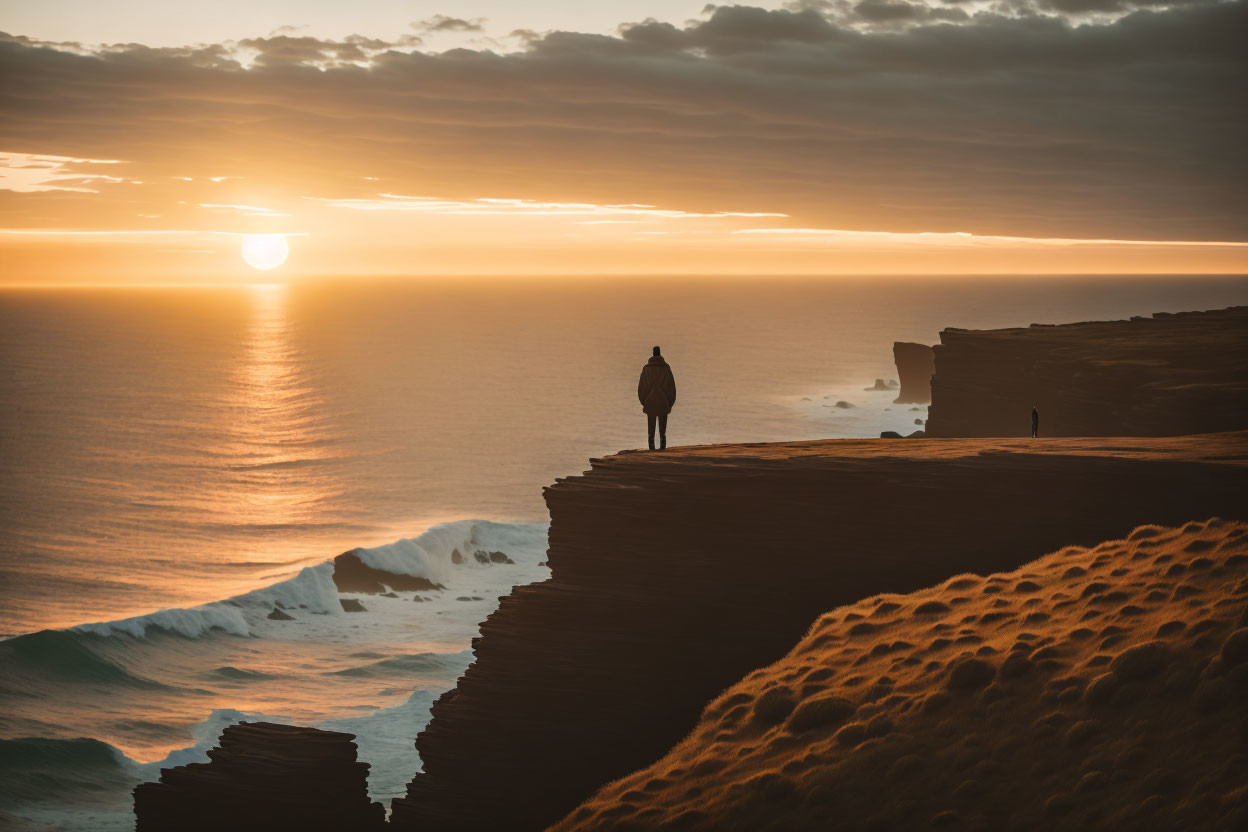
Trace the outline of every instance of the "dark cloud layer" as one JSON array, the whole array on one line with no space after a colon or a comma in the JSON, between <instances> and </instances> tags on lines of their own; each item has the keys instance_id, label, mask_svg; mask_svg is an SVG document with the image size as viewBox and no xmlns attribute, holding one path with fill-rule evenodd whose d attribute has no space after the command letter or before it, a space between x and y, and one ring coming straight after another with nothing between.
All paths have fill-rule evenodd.
<instances>
[{"instance_id":1,"label":"dark cloud layer","mask_svg":"<svg viewBox=\"0 0 1248 832\"><path fill-rule=\"evenodd\" d=\"M479 18L470 20L442 15L436 15L426 20L417 22L412 24L417 31L428 32L482 32L484 20Z\"/></svg>"},{"instance_id":2,"label":"dark cloud layer","mask_svg":"<svg viewBox=\"0 0 1248 832\"><path fill-rule=\"evenodd\" d=\"M283 34L243 42L255 62L244 69L236 52L218 45L169 50L122 44L95 51L8 36L0 44L0 150L133 160L139 174L219 173L272 181L272 190L312 196L349 196L340 183L383 175L392 189L454 197L507 196L599 202L646 201L694 210L784 211L811 226L1122 238L1248 239L1246 171L1248 68L1241 37L1248 28L1248 1L1136 11L1112 23L1076 26L1051 16L973 15L954 5L929 7L898 0L863 0L854 4L803 3L781 11L722 6L684 27L650 21L623 27L618 37L558 32L532 37L517 54L456 50L436 55L402 51L416 36L391 42L357 37L333 41ZM846 13L901 28L855 29L837 21ZM1115 0L1042 0L1078 11Z\"/></svg>"}]
</instances>

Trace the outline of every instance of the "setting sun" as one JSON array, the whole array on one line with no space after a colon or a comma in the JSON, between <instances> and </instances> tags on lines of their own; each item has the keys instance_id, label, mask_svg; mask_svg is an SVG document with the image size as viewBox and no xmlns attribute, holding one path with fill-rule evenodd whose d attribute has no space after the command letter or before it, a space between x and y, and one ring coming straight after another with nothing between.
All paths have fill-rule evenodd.
<instances>
[{"instance_id":1,"label":"setting sun","mask_svg":"<svg viewBox=\"0 0 1248 832\"><path fill-rule=\"evenodd\" d=\"M1248 358L1248 49L1248 0L177 0L1 2L0 263L0 594L0 832L330 831L579 832L927 829L1248 832L1248 507Z\"/></svg>"},{"instance_id":2,"label":"setting sun","mask_svg":"<svg viewBox=\"0 0 1248 832\"><path fill-rule=\"evenodd\" d=\"M283 264L289 255L289 248L285 236L280 234L252 234L244 236L242 245L241 254L245 262L250 266L259 270L271 270Z\"/></svg>"}]
</instances>

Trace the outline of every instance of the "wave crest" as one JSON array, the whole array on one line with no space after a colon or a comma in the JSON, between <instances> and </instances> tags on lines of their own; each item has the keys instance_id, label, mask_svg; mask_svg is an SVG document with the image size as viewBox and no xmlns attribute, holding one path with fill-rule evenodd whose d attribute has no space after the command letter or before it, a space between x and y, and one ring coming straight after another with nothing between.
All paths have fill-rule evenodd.
<instances>
[{"instance_id":1,"label":"wave crest","mask_svg":"<svg viewBox=\"0 0 1248 832\"><path fill-rule=\"evenodd\" d=\"M154 630L196 639L212 631L245 637L255 635L257 624L275 608L302 609L313 613L338 616L343 614L331 561L301 569L294 577L224 600L187 608L171 608L118 620L82 624L59 632L87 634L105 637L125 635L141 639ZM478 552L504 551L515 563L535 564L545 556L549 523L501 523L479 520L463 520L434 525L420 535L375 547L350 550L366 565L392 574L426 578L442 586L454 585L456 570L491 568L472 556ZM29 638L23 635L9 641Z\"/></svg>"},{"instance_id":2,"label":"wave crest","mask_svg":"<svg viewBox=\"0 0 1248 832\"><path fill-rule=\"evenodd\" d=\"M380 546L350 550L366 566L389 573L425 578L435 583L447 586L452 585L456 569L480 567L484 565L472 556L479 551L503 551L517 562L538 562L546 552L549 523L501 523L479 520L462 520L435 525L416 537L403 539Z\"/></svg>"},{"instance_id":3,"label":"wave crest","mask_svg":"<svg viewBox=\"0 0 1248 832\"><path fill-rule=\"evenodd\" d=\"M171 608L144 615L112 621L86 624L73 627L70 631L90 633L101 636L124 634L139 638L145 637L150 627L190 638L197 638L214 629L238 636L251 636L253 631L251 620L257 620L275 607L304 608L316 613L335 615L342 613L333 577L333 564L325 563L302 569L297 575L284 581L224 600L190 608Z\"/></svg>"}]
</instances>

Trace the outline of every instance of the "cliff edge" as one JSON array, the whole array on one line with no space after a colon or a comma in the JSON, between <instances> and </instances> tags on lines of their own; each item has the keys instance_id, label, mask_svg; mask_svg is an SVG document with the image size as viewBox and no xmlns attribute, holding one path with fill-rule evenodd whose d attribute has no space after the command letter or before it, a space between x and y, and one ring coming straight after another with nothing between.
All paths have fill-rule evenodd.
<instances>
[{"instance_id":1,"label":"cliff edge","mask_svg":"<svg viewBox=\"0 0 1248 832\"><path fill-rule=\"evenodd\" d=\"M435 704L432 721L417 741L425 770L393 804L392 826L415 830L541 830L563 817L605 784L656 762L693 729L707 703L743 676L784 656L824 611L884 592L909 593L960 573L1004 572L1060 548L1118 538L1144 523L1178 524L1212 514L1248 520L1242 496L1248 486L1248 433L1196 437L1026 440L833 441L681 448L658 453L625 453L592 462L592 470L549 486L551 580L516 589L485 622L474 647L477 658L458 685Z\"/></svg>"},{"instance_id":2,"label":"cliff edge","mask_svg":"<svg viewBox=\"0 0 1248 832\"><path fill-rule=\"evenodd\" d=\"M1149 318L981 331L946 329L940 333L940 344L934 347L935 371L931 381L931 405L925 430L928 437L989 436L1029 436L1032 406L1040 411L1040 436L1163 436L1241 430L1248 407L1248 306L1206 312L1158 313Z\"/></svg>"}]
</instances>

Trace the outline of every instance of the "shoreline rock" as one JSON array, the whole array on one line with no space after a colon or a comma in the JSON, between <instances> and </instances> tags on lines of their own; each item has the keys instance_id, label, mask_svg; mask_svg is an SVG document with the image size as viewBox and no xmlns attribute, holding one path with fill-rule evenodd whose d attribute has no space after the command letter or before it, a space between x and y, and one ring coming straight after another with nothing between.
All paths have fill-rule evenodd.
<instances>
[{"instance_id":1,"label":"shoreline rock","mask_svg":"<svg viewBox=\"0 0 1248 832\"><path fill-rule=\"evenodd\" d=\"M367 790L368 763L358 762L353 734L261 722L243 722L225 728L216 747L208 752L210 762L161 769L159 781L141 784L133 789L137 832L221 832L225 830L342 830L380 832L385 828L385 811L379 803L369 801Z\"/></svg>"},{"instance_id":2,"label":"shoreline rock","mask_svg":"<svg viewBox=\"0 0 1248 832\"><path fill-rule=\"evenodd\" d=\"M334 558L334 570L333 579L340 592L351 592L373 594L382 594L388 591L416 591L439 590L446 588L426 578L384 571L365 565L353 549Z\"/></svg>"},{"instance_id":3,"label":"shoreline rock","mask_svg":"<svg viewBox=\"0 0 1248 832\"><path fill-rule=\"evenodd\" d=\"M473 662L455 689L440 698L417 742L424 769L394 803L391 824L398 829L468 832L484 829L536 832L556 822L605 784L651 764L688 734L708 701L746 674L783 656L822 612L885 591L908 592L943 581L953 573L1005 571L1070 544L1089 545L1125 534L1143 522L1175 523L1213 513L1242 519L1248 510L1239 495L1248 490L1248 433L1178 439L934 440L898 444L864 440L672 448L661 454L624 454L592 461L591 472L559 480L545 492L551 516L548 581L516 588L482 624ZM883 735L885 723L866 720L844 734ZM879 624L866 618L853 624L866 634Z\"/></svg>"}]
</instances>

